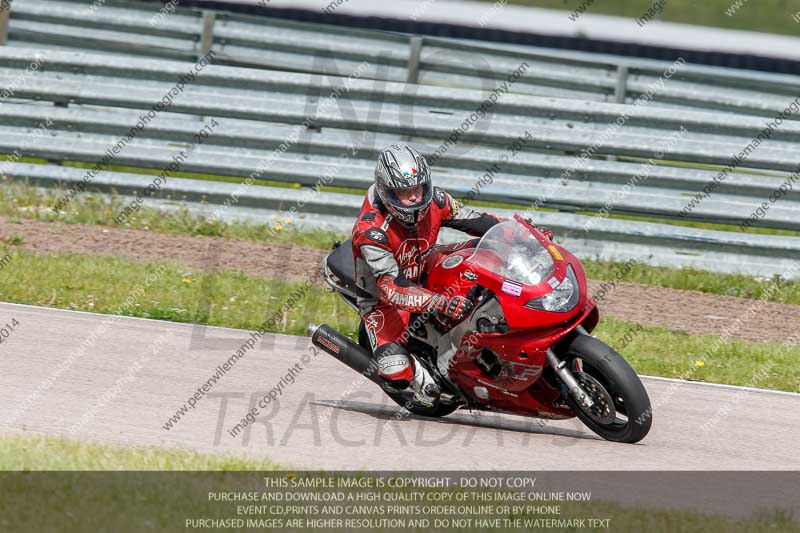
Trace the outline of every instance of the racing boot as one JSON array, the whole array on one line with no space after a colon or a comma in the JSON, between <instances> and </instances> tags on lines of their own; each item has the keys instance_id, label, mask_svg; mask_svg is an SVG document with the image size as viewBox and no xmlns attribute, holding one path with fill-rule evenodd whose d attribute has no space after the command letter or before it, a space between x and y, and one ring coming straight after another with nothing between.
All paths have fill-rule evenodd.
<instances>
[{"instance_id":1,"label":"racing boot","mask_svg":"<svg viewBox=\"0 0 800 533\"><path fill-rule=\"evenodd\" d=\"M414 404L423 407L433 407L439 400L441 394L441 390L439 386L435 381L426 368L414 358L414 377L411 383L411 387L414 393L412 401Z\"/></svg>"}]
</instances>

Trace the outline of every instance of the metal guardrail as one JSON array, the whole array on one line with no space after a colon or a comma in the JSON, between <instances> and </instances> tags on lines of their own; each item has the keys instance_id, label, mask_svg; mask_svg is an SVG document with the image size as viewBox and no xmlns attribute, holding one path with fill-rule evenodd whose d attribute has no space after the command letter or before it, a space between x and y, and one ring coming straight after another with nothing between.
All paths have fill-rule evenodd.
<instances>
[{"instance_id":1,"label":"metal guardrail","mask_svg":"<svg viewBox=\"0 0 800 533\"><path fill-rule=\"evenodd\" d=\"M669 167L653 167L645 181L618 198L628 182L642 171L640 163L591 160L567 185L558 187L542 205L568 211L598 211L609 202L614 204L614 212L632 215L678 216L691 191L701 190L715 172ZM98 161L117 136L124 136L140 114L114 110L72 109L19 104L0 108L0 150L59 161L63 160ZM335 165L338 170L336 185L365 188L370 184L377 147L396 142L396 135L380 134L369 140L353 139L350 132L324 129L303 138L261 175L264 179L314 185L329 166ZM246 177L269 152L276 149L296 130L296 126L244 121L226 118L222 126L184 165L188 171ZM575 162L575 157L523 152L502 166L490 183L480 188L481 200L530 205L557 180L563 170ZM773 178L733 174L715 194L690 213L690 219L737 223L746 218L757 203L754 198L766 198L780 182ZM167 123L154 123L116 159L122 164L160 169L174 151L167 143L190 143L197 128L196 118L177 115ZM439 184L460 196L466 196L488 168L503 156L505 149L493 147L473 147L469 152L443 158L436 166ZM759 226L800 230L800 220L796 215L800 206L800 191L793 189L758 222ZM47 144L36 138L26 137L23 132L46 121L51 123ZM423 152L431 154L437 145L428 140L415 141ZM198 114L225 116L219 109L210 110L194 107ZM354 151L359 155L343 161L337 156Z\"/></svg>"},{"instance_id":2,"label":"metal guardrail","mask_svg":"<svg viewBox=\"0 0 800 533\"><path fill-rule=\"evenodd\" d=\"M538 212L533 215L537 223L553 228L559 241L581 257L620 261L634 260L657 265L675 267L692 267L722 273L747 273L770 277L797 271L793 268L800 259L800 239L789 237L738 234L651 223L646 224L624 220L602 219L588 231L581 230L588 216L546 212ZM148 202L166 209L187 207L192 211L210 216L235 192L239 200L235 206L219 211L222 220L247 220L271 224L290 207L303 200L304 207L293 221L299 226L309 226L315 229L332 229L348 234L361 207L362 198L356 195L333 193L310 195L303 190L256 186L242 190L238 184L175 178L160 188ZM80 182L85 171L77 168L15 163L6 165L5 174L15 180L25 180L40 187L67 186ZM87 190L135 195L152 182L152 176L101 171ZM443 230L443 242L463 241L463 234L449 230ZM491 209L497 215L511 217L515 211L503 209Z\"/></svg>"},{"instance_id":3,"label":"metal guardrail","mask_svg":"<svg viewBox=\"0 0 800 533\"><path fill-rule=\"evenodd\" d=\"M612 102L632 102L656 83L670 63L530 47L477 44L473 42L434 38L296 22L270 18L206 12L216 22L204 25L202 13L182 8L150 25L159 5L111 2L92 12L84 1L15 0L10 29L11 44L44 45L185 60L203 54L203 42L217 53L217 63L280 70L346 75L363 61L382 66L371 75L389 81L413 81L421 84L490 89L519 63L526 62L531 66L513 90L518 93ZM697 108L763 116L774 115L796 96L800 77L685 64L655 96L652 105Z\"/></svg>"},{"instance_id":4,"label":"metal guardrail","mask_svg":"<svg viewBox=\"0 0 800 533\"><path fill-rule=\"evenodd\" d=\"M725 117L694 111L674 111L508 94L499 101L494 115L464 134L461 142L436 161L444 176L453 176L452 187L468 190L486 168L499 161L507 145L529 130L532 138L524 150L503 165L497 183L481 191L487 198L529 204L542 195L542 189L573 168L573 182L557 188L542 206L574 210L597 210L616 196L643 168L640 162L589 160L582 169L574 156L563 156L560 152L578 153L587 146L595 146L597 154L645 158L661 149L668 160L724 165L760 132L763 120L751 117ZM351 144L362 150L361 165L371 166L376 145L366 146L355 133L326 135L328 129L388 134L387 141L408 135L429 154L461 124L465 115L481 104L483 95L477 91L418 87L413 105L404 104L406 83L385 83L380 86L382 101L375 103L373 81L350 80L350 92L339 97L340 106L329 106L316 113L301 96L317 94L325 80L313 75L216 66L207 69L170 108L174 112L263 122L236 122L209 140L209 146L221 144L240 149L276 149L292 130L278 124L300 124L314 111L314 125L323 131L307 137L292 151L304 153L342 153ZM105 56L50 50L45 68L28 76L24 84L13 88L17 96L35 100L139 109L147 109L168 90L173 80L187 71L183 63L132 58L120 63ZM633 191L627 191L615 206L618 213L678 216L718 222L736 222L747 218L758 198L767 196L780 182L773 177L733 174L717 187L714 196L686 216L680 213L690 195L701 191L716 172L655 165ZM58 156L59 141L48 143L53 158L64 158L77 142L90 142L87 134L115 127L117 134L130 127L131 117L56 110L46 111L60 120L65 147ZM787 122L742 163L742 167L783 171L796 170L795 143L800 137L800 124ZM769 227L800 229L796 213L797 191L793 191L757 224ZM33 51L9 48L0 51L0 74L8 86L35 57ZM1 112L7 123L34 124L46 118L42 108L9 107ZM605 138L605 125L623 112L630 117L614 136ZM665 135L683 124L690 133L666 146ZM69 140L69 134L82 128L85 132L78 141ZM166 127L156 126L145 135L154 135ZM363 186L366 182L355 180L347 186ZM217 173L231 174L222 167Z\"/></svg>"},{"instance_id":5,"label":"metal guardrail","mask_svg":"<svg viewBox=\"0 0 800 533\"><path fill-rule=\"evenodd\" d=\"M413 106L407 103L406 83L382 83L383 100L377 108L373 80L350 80L350 92L340 94L339 105L322 110L306 106L330 89L330 77L213 65L206 68L159 119L152 122L115 157L114 164L159 169L169 165L177 151L189 145L205 117L215 117L221 126L185 160L180 170L245 178L293 135L297 140L261 174L261 178L313 186L330 173L333 185L364 188L370 182L376 150L406 134L429 155L485 96L479 91L418 86ZM570 211L596 211L613 199L616 213L676 216L690 195L702 189L715 172L654 165L646 180L620 197L627 183L642 170L639 161L591 159L562 187L558 177L577 160L561 151L576 152L602 138L603 124L623 108L631 116L629 123L597 152L625 157L644 156L662 146L665 134L684 122L692 135L668 150L669 158L722 163L758 132L763 120L751 117L721 117L711 113L651 109L508 94L503 96L491 121L479 126L436 162L437 183L463 198L527 127L536 133L530 144L503 164L492 181L480 188L480 199L519 203L521 212L545 190L555 189L544 206ZM13 97L0 107L0 152L43 158L53 163L68 161L97 162L189 69L185 62L128 57L123 63L109 55L0 47L0 90L13 91ZM750 235L571 214L535 212L538 221L556 227L581 254L609 259L634 259L670 266L694 266L719 271L737 271L769 276L788 271L788 265L800 259L800 238ZM768 176L733 174L690 215L694 220L741 222L782 181ZM792 147L800 135L800 126L787 122L748 161L747 165L780 170L794 169ZM362 202L359 196L325 193L304 204L302 215L346 228ZM68 167L4 163L5 174L44 186L66 185L81 178L87 171ZM309 190L254 186L241 196L236 212L261 209L286 210ZM800 229L797 213L800 197L794 189L757 224L762 226ZM166 191L193 198L206 193L206 201L220 203L231 185L170 179ZM132 191L149 183L153 177L105 173L91 182L91 189ZM46 141L30 133L47 121ZM311 129L297 127L309 114L316 115ZM41 69L24 70L41 54Z\"/></svg>"}]
</instances>

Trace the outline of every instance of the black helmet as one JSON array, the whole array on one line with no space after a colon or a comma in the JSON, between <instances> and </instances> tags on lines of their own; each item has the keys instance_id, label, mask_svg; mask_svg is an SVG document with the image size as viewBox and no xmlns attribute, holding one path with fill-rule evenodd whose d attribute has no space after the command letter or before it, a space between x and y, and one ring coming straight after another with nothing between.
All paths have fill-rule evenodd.
<instances>
[{"instance_id":1,"label":"black helmet","mask_svg":"<svg viewBox=\"0 0 800 533\"><path fill-rule=\"evenodd\" d=\"M406 145L401 146L391 145L380 153L374 175L376 191L389 213L403 225L409 227L415 226L426 214L433 196L433 188L430 176L430 169L424 157L415 149ZM408 193L411 197L411 203L405 197Z\"/></svg>"}]
</instances>

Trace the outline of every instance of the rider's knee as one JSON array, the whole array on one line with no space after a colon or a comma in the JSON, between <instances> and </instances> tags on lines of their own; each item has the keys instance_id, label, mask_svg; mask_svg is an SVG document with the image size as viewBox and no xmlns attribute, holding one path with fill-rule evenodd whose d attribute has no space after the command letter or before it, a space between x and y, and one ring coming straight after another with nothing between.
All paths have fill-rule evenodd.
<instances>
[{"instance_id":1,"label":"rider's knee","mask_svg":"<svg viewBox=\"0 0 800 533\"><path fill-rule=\"evenodd\" d=\"M378 365L378 375L392 385L402 389L409 386L414 377L414 364L409 352L405 347L398 343L395 342L382 345L376 349L374 354Z\"/></svg>"}]
</instances>

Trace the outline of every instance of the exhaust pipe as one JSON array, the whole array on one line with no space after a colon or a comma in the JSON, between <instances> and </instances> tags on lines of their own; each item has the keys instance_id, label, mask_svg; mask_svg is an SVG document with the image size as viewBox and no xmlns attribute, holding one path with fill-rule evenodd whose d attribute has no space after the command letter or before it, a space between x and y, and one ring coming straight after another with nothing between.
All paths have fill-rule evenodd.
<instances>
[{"instance_id":1,"label":"exhaust pipe","mask_svg":"<svg viewBox=\"0 0 800 533\"><path fill-rule=\"evenodd\" d=\"M381 385L382 381L379 377L377 371L377 365L367 350L332 328L326 324L316 325L310 324L307 330L313 345L326 352L376 384Z\"/></svg>"}]
</instances>

